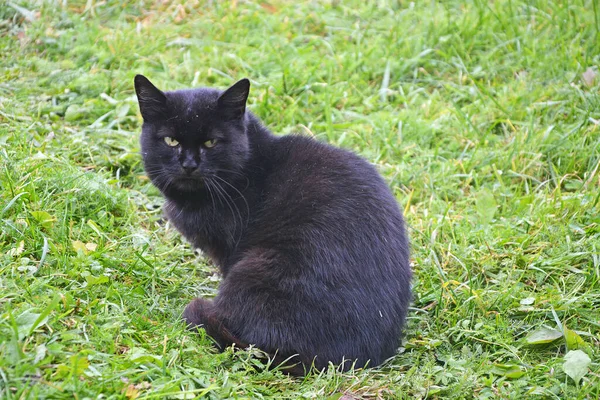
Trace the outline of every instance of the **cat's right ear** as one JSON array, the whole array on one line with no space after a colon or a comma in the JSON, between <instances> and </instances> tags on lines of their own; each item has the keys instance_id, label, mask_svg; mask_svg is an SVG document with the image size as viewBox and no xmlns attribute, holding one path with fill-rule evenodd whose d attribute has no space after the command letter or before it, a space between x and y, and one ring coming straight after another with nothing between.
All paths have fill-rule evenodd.
<instances>
[{"instance_id":1,"label":"cat's right ear","mask_svg":"<svg viewBox=\"0 0 600 400\"><path fill-rule=\"evenodd\" d=\"M250 82L248 79L242 79L226 90L218 97L218 105L221 112L227 119L239 119L245 114L246 102L249 94Z\"/></svg>"},{"instance_id":2,"label":"cat's right ear","mask_svg":"<svg viewBox=\"0 0 600 400\"><path fill-rule=\"evenodd\" d=\"M135 90L137 95L140 111L144 120L150 122L166 118L167 111L166 98L164 93L157 88L143 75L136 75L134 79Z\"/></svg>"}]
</instances>

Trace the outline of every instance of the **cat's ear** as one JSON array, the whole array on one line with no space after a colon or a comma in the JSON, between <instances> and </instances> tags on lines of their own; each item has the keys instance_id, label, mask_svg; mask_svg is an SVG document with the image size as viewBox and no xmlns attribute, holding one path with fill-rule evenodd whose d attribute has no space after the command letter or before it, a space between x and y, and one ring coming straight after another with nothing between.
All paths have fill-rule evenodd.
<instances>
[{"instance_id":1,"label":"cat's ear","mask_svg":"<svg viewBox=\"0 0 600 400\"><path fill-rule=\"evenodd\" d=\"M165 118L167 112L166 97L164 93L157 88L143 75L136 75L134 81L135 88L141 113L144 120L149 122L159 120Z\"/></svg>"},{"instance_id":2,"label":"cat's ear","mask_svg":"<svg viewBox=\"0 0 600 400\"><path fill-rule=\"evenodd\" d=\"M249 79L242 79L222 93L218 99L218 107L220 112L228 119L239 119L245 114L246 102L249 94L250 84Z\"/></svg>"}]
</instances>

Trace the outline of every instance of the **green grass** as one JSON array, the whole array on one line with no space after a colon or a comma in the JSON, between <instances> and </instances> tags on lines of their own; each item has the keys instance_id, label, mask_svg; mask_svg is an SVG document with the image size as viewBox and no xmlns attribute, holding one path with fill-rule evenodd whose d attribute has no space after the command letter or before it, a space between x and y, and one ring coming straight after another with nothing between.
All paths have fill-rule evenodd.
<instances>
[{"instance_id":1,"label":"green grass","mask_svg":"<svg viewBox=\"0 0 600 400\"><path fill-rule=\"evenodd\" d=\"M597 399L600 395L600 10L594 0L418 1L227 2L194 0L166 2L116 0L98 1L15 0L0 6L0 399L75 398L213 398L368 398L514 398ZM215 353L209 338L187 332L178 317L192 296L213 296L219 284L215 268L194 253L173 229L160 223L160 196L144 175L138 152L140 121L133 90L133 76L143 72L164 90L201 86L225 87L241 77L252 79L250 107L275 133L303 132L355 151L376 164L394 191L410 225L414 272L414 302L400 354L378 369L338 373L334 369L302 379L289 378L276 371L254 370L258 362L254 351ZM578 384L563 371L566 353L580 348L592 361ZM546 345L528 345L527 336L546 327L566 334Z\"/></svg>"}]
</instances>

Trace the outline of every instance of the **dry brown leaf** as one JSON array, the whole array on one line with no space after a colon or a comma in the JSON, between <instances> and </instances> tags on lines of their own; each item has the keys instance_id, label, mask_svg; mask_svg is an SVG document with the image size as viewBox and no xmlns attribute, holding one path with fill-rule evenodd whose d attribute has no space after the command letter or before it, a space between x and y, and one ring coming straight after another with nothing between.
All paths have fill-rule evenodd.
<instances>
[{"instance_id":1,"label":"dry brown leaf","mask_svg":"<svg viewBox=\"0 0 600 400\"><path fill-rule=\"evenodd\" d=\"M140 394L139 390L132 384L130 384L127 388L125 394L125 396L129 399L136 399Z\"/></svg>"},{"instance_id":2,"label":"dry brown leaf","mask_svg":"<svg viewBox=\"0 0 600 400\"><path fill-rule=\"evenodd\" d=\"M97 244L95 243L86 243L85 246L86 249L92 252L96 250L97 248Z\"/></svg>"}]
</instances>

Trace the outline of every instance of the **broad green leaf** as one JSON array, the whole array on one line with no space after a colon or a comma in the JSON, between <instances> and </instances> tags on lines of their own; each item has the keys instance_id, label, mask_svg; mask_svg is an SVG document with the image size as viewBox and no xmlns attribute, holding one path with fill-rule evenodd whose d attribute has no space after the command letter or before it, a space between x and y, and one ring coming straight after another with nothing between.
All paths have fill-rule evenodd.
<instances>
[{"instance_id":1,"label":"broad green leaf","mask_svg":"<svg viewBox=\"0 0 600 400\"><path fill-rule=\"evenodd\" d=\"M524 375L525 373L521 366L512 364L494 364L492 369L492 373L512 379L517 379Z\"/></svg>"},{"instance_id":2,"label":"broad green leaf","mask_svg":"<svg viewBox=\"0 0 600 400\"><path fill-rule=\"evenodd\" d=\"M70 376L74 376L76 377L81 376L84 372L89 366L89 362L86 356L83 356L79 354L76 354L69 357L69 363L59 364L57 367L57 373L58 377L63 378Z\"/></svg>"},{"instance_id":3,"label":"broad green leaf","mask_svg":"<svg viewBox=\"0 0 600 400\"><path fill-rule=\"evenodd\" d=\"M585 347L586 345L585 341L581 338L581 336L574 331L567 328L564 328L564 332L567 348L567 349L571 350L575 350L580 349Z\"/></svg>"},{"instance_id":4,"label":"broad green leaf","mask_svg":"<svg viewBox=\"0 0 600 400\"><path fill-rule=\"evenodd\" d=\"M36 364L43 360L46 356L47 352L47 347L43 344L36 346L35 351L36 354L34 359L34 363Z\"/></svg>"},{"instance_id":5,"label":"broad green leaf","mask_svg":"<svg viewBox=\"0 0 600 400\"><path fill-rule=\"evenodd\" d=\"M21 347L23 343L19 343L16 336L12 335L10 339L2 344L0 347L4 347L4 357L10 362L15 364L22 359L25 355Z\"/></svg>"},{"instance_id":6,"label":"broad green leaf","mask_svg":"<svg viewBox=\"0 0 600 400\"><path fill-rule=\"evenodd\" d=\"M65 120L70 122L78 120L83 118L88 111L84 108L80 106L75 104L70 104L72 105L69 105L65 112L64 116Z\"/></svg>"},{"instance_id":7,"label":"broad green leaf","mask_svg":"<svg viewBox=\"0 0 600 400\"><path fill-rule=\"evenodd\" d=\"M533 297L527 297L529 298L525 298L520 301L520 305L530 305L534 304L535 300L535 298Z\"/></svg>"},{"instance_id":8,"label":"broad green leaf","mask_svg":"<svg viewBox=\"0 0 600 400\"><path fill-rule=\"evenodd\" d=\"M53 299L48 305L41 313L35 321L28 333L30 336L36 328L43 324L47 322L49 315L57 306L59 302L60 297L57 293Z\"/></svg>"},{"instance_id":9,"label":"broad green leaf","mask_svg":"<svg viewBox=\"0 0 600 400\"><path fill-rule=\"evenodd\" d=\"M16 319L16 323L18 328L19 338L21 339L26 336L30 335L37 327L43 324L47 321L47 314L45 317L40 314L32 312L28 310L20 314Z\"/></svg>"},{"instance_id":10,"label":"broad green leaf","mask_svg":"<svg viewBox=\"0 0 600 400\"><path fill-rule=\"evenodd\" d=\"M552 342L557 339L563 336L562 332L554 329L548 328L540 328L527 336L526 341L529 344L535 345L538 344L544 344Z\"/></svg>"},{"instance_id":11,"label":"broad green leaf","mask_svg":"<svg viewBox=\"0 0 600 400\"><path fill-rule=\"evenodd\" d=\"M59 364L57 367L56 374L59 378L64 378L68 376L71 369L68 365L63 364Z\"/></svg>"},{"instance_id":12,"label":"broad green leaf","mask_svg":"<svg viewBox=\"0 0 600 400\"><path fill-rule=\"evenodd\" d=\"M488 189L484 189L478 193L476 197L476 210L482 224L489 224L493 219L497 209L497 204L492 193Z\"/></svg>"},{"instance_id":13,"label":"broad green leaf","mask_svg":"<svg viewBox=\"0 0 600 400\"><path fill-rule=\"evenodd\" d=\"M427 388L427 392L428 396L431 396L442 392L445 388L446 387L436 385L432 385L428 387ZM355 399L351 398L347 400L353 400ZM345 400L343 398L339 400Z\"/></svg>"},{"instance_id":14,"label":"broad green leaf","mask_svg":"<svg viewBox=\"0 0 600 400\"><path fill-rule=\"evenodd\" d=\"M585 376L588 371L588 368L591 363L591 360L588 355L584 352L580 350L574 350L568 352L565 356L565 362L563 365L563 369L565 373L569 376L577 383Z\"/></svg>"},{"instance_id":15,"label":"broad green leaf","mask_svg":"<svg viewBox=\"0 0 600 400\"><path fill-rule=\"evenodd\" d=\"M53 226L57 219L55 217L44 211L32 211L31 214L36 221L43 227L47 229L51 228Z\"/></svg>"},{"instance_id":16,"label":"broad green leaf","mask_svg":"<svg viewBox=\"0 0 600 400\"><path fill-rule=\"evenodd\" d=\"M162 357L152 354L147 353L144 349L135 347L130 350L129 355L130 360L131 360L138 364L151 363L161 366L162 364Z\"/></svg>"},{"instance_id":17,"label":"broad green leaf","mask_svg":"<svg viewBox=\"0 0 600 400\"><path fill-rule=\"evenodd\" d=\"M72 373L75 376L79 376L88 368L89 364L88 358L86 356L82 356L82 355L77 354L70 357Z\"/></svg>"},{"instance_id":18,"label":"broad green leaf","mask_svg":"<svg viewBox=\"0 0 600 400\"><path fill-rule=\"evenodd\" d=\"M86 248L85 243L82 242L78 240L74 240L73 242L72 240L72 246L75 251L79 253L87 254L88 253L88 249Z\"/></svg>"},{"instance_id":19,"label":"broad green leaf","mask_svg":"<svg viewBox=\"0 0 600 400\"><path fill-rule=\"evenodd\" d=\"M88 284L89 285L94 285L99 284L106 283L110 280L109 279L107 276L103 275L97 277L92 275L89 275L85 277Z\"/></svg>"}]
</instances>

